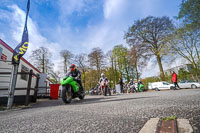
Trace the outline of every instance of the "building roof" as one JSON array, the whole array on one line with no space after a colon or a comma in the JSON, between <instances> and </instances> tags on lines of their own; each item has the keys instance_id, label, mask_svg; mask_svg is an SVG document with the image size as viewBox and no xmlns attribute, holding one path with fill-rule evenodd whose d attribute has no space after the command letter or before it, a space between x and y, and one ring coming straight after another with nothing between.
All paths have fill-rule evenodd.
<instances>
[{"instance_id":1,"label":"building roof","mask_svg":"<svg viewBox=\"0 0 200 133\"><path fill-rule=\"evenodd\" d=\"M0 38L0 44L1 44L11 52L14 53L14 50L2 40ZM21 56L21 60L22 60L36 71L39 73L42 73L30 63L25 59L22 57Z\"/></svg>"},{"instance_id":2,"label":"building roof","mask_svg":"<svg viewBox=\"0 0 200 133\"><path fill-rule=\"evenodd\" d=\"M163 71L173 70L173 69L181 67L187 65L193 65L191 64L187 63L189 64L182 64L178 66L173 67L165 70Z\"/></svg>"}]
</instances>

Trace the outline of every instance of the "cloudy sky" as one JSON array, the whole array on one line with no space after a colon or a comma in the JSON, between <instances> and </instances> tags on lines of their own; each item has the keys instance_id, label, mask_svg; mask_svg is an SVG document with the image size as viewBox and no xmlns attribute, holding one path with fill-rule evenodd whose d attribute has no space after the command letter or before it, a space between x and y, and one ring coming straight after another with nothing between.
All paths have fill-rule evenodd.
<instances>
[{"instance_id":1,"label":"cloudy sky","mask_svg":"<svg viewBox=\"0 0 200 133\"><path fill-rule=\"evenodd\" d=\"M67 49L76 54L84 52L85 53L89 53L93 47L101 47L105 52L112 49L116 45L121 44L128 46L123 38L124 34L131 25L137 20L150 15L155 16L168 16L173 19L178 13L181 2L181 0L31 0L30 12L28 22L28 27L30 44L27 52L25 58L29 56L31 51L41 46L48 47L53 54L53 60L57 63L59 59L59 51L63 49ZM24 24L27 0L0 0L0 38L13 48L20 42ZM144 70L142 76L145 77L154 75L159 71L157 64L152 61L150 61ZM176 63L172 65L177 65L177 62ZM181 61L178 61L179 65Z\"/></svg>"}]
</instances>

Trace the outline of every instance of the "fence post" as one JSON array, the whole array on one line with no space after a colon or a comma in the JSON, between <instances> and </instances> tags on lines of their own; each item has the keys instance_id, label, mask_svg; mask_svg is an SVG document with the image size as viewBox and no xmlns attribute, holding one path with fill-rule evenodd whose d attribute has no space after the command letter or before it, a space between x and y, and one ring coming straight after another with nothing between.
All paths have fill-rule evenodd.
<instances>
[{"instance_id":1,"label":"fence post","mask_svg":"<svg viewBox=\"0 0 200 133\"><path fill-rule=\"evenodd\" d=\"M29 102L29 98L30 94L31 84L32 80L33 70L31 69L29 74L29 78L28 82L27 91L25 103L25 106L28 106Z\"/></svg>"},{"instance_id":2,"label":"fence post","mask_svg":"<svg viewBox=\"0 0 200 133\"><path fill-rule=\"evenodd\" d=\"M38 73L37 75L37 77L36 84L34 94L34 102L37 102L37 95L39 82L40 77Z\"/></svg>"}]
</instances>

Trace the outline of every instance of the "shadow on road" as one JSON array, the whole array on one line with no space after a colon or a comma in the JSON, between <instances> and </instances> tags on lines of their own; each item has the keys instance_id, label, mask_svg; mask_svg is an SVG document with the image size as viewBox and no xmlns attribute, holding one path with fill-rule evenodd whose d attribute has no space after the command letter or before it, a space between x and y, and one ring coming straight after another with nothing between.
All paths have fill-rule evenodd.
<instances>
[{"instance_id":1,"label":"shadow on road","mask_svg":"<svg viewBox=\"0 0 200 133\"><path fill-rule=\"evenodd\" d=\"M149 98L158 97L156 96L151 96L147 97L140 97L130 98L126 98L114 99L108 100L111 98L104 98L96 99L92 99L78 100L74 100L72 104L76 105L77 104L85 104L100 103L111 102L126 101L130 100L139 99Z\"/></svg>"},{"instance_id":2,"label":"shadow on road","mask_svg":"<svg viewBox=\"0 0 200 133\"><path fill-rule=\"evenodd\" d=\"M85 97L87 98L83 100L79 100L78 98L72 100L72 103L68 104L63 103L62 99L55 100L45 99L39 99L37 102L37 103L31 105L29 108L39 108L48 107L61 106L66 105L66 106L70 105L74 105L91 104L98 103L115 102L124 101L140 99L149 98L157 97L157 96L141 97L125 98L118 98L115 96L109 96L105 97L104 96L100 97L96 98L97 97L92 98L92 97L89 98Z\"/></svg>"}]
</instances>

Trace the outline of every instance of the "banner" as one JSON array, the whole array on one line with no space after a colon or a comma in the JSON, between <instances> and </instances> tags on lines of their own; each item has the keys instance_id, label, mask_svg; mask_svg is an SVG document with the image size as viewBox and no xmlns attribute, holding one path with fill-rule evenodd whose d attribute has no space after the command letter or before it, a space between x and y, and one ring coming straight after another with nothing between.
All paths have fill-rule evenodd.
<instances>
[{"instance_id":1,"label":"banner","mask_svg":"<svg viewBox=\"0 0 200 133\"><path fill-rule=\"evenodd\" d=\"M27 7L26 17L25 21L24 32L23 30L22 40L14 50L13 56L12 59L12 64L19 64L20 60L20 59L26 52L28 48L29 40L28 35L27 22L30 6L30 0L28 0Z\"/></svg>"}]
</instances>

